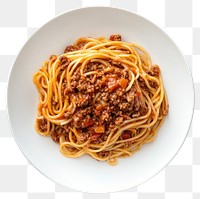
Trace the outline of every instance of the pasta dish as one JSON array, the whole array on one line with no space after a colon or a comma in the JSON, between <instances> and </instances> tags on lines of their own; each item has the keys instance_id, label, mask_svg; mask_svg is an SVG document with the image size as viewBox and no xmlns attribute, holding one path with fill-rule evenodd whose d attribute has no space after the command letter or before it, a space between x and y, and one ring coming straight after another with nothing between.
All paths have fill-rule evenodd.
<instances>
[{"instance_id":1,"label":"pasta dish","mask_svg":"<svg viewBox=\"0 0 200 199\"><path fill-rule=\"evenodd\" d=\"M121 35L116 34L107 39L104 37L95 38L87 37L77 39L73 45L67 46L63 54L59 55L52 55L49 60L44 62L42 66L33 76L33 80L39 92L38 114L36 118L35 128L38 133L45 136L50 136L55 142L59 144L61 153L65 156L72 158L77 158L87 153L98 161L106 161L111 165L116 165L119 157L127 157L136 152L141 148L143 144L153 141L168 112L168 103L166 94L163 83L159 66L151 63L151 58L147 51L141 46L135 43L122 41Z\"/></svg>"}]
</instances>

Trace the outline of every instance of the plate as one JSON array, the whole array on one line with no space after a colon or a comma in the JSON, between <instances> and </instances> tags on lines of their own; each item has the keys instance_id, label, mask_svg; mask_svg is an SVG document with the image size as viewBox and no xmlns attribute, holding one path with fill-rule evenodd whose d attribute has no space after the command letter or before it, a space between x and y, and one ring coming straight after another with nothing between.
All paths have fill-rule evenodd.
<instances>
[{"instance_id":1,"label":"plate","mask_svg":"<svg viewBox=\"0 0 200 199\"><path fill-rule=\"evenodd\" d=\"M136 186L149 179L160 171L169 163L179 150L185 139L192 119L194 104L194 91L191 73L183 55L175 44L164 31L148 20L136 14L119 9L107 7L90 7L67 12L53 19L38 30L26 43L17 57L12 69L9 80L7 96L7 104L10 123L15 140L21 150L27 159L43 174L55 182L73 189L86 192L101 193L118 191L130 188ZM140 44L150 53L153 63L159 64L161 69L164 83L168 97L170 106L169 113L154 142L144 145L140 151L128 158L120 158L117 166L111 166L104 162L97 161L86 155L77 159L72 159L64 157L59 150L59 146L52 141L50 137L43 137L37 134L34 129L35 118L37 113L38 93L32 80L32 76L40 67L44 60L48 60L49 56L53 54L61 54L67 45L72 44L77 38L89 36L94 37L102 36L107 37L114 33L118 33L122 35L123 40Z\"/></svg>"}]
</instances>

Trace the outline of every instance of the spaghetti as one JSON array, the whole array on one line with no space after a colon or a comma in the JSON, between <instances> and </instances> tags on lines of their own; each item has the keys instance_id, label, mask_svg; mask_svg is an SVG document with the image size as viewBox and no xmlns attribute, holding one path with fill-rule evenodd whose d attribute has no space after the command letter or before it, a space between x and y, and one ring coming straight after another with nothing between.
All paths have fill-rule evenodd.
<instances>
[{"instance_id":1,"label":"spaghetti","mask_svg":"<svg viewBox=\"0 0 200 199\"><path fill-rule=\"evenodd\" d=\"M64 53L58 56L52 55L33 76L33 80L40 94L38 109L38 115L36 119L35 129L39 134L52 137L55 142L59 143L61 153L65 156L73 158L78 158L84 154L88 154L97 160L106 161L112 165L117 164L118 157L127 157L139 150L143 144L153 141L168 112L168 103L166 94L161 77L160 69L158 65L152 65L151 59L147 51L142 47L137 44L121 41L121 35L111 35L109 40L103 37L95 38L80 38L72 45L67 47Z\"/></svg>"}]
</instances>

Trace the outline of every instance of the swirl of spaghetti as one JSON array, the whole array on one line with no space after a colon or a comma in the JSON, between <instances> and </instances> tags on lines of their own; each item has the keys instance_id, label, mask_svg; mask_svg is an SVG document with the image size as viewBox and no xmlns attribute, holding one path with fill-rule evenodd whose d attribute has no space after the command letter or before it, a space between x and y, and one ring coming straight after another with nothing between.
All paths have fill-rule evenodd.
<instances>
[{"instance_id":1,"label":"swirl of spaghetti","mask_svg":"<svg viewBox=\"0 0 200 199\"><path fill-rule=\"evenodd\" d=\"M87 154L99 161L106 161L111 165L116 165L118 158L130 156L141 148L143 144L152 142L155 138L159 129L168 113L169 106L161 75L160 69L158 65L153 65L149 54L143 47L135 43L126 42L121 40L121 35L111 35L109 39L103 37L95 38L87 37L76 40L74 44L66 47L64 53L58 56L52 55L49 60L44 62L41 68L34 74L33 79L39 93L38 114L36 118L35 128L38 133L45 136L51 136L54 141L59 144L61 153L66 157L77 158Z\"/></svg>"}]
</instances>

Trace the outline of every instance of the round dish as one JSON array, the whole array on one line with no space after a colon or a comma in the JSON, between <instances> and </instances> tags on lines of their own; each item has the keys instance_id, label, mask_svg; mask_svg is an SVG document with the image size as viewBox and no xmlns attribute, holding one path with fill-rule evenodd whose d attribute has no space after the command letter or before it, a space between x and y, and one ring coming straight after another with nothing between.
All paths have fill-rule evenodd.
<instances>
[{"instance_id":1,"label":"round dish","mask_svg":"<svg viewBox=\"0 0 200 199\"><path fill-rule=\"evenodd\" d=\"M7 98L8 114L14 137L19 147L28 160L42 173L50 179L62 185L81 191L98 193L119 191L133 187L149 179L163 169L172 159L179 150L185 139L191 122L194 105L194 91L191 73L183 56L180 51L170 38L158 27L146 19L136 14L115 8L101 7L91 7L76 10L65 13L55 18L46 24L41 28L29 39L20 52L14 64L10 75L8 87ZM117 166L110 166L103 162L96 161L90 157L86 156L76 159L65 158L59 151L58 145L53 142L49 137L42 137L36 133L34 129L35 117L37 113L38 93L33 83L32 79L34 72L39 69L43 61L48 59L51 54L61 54L67 45L73 43L77 38L87 36L95 37L102 36L106 37L117 32L122 35L124 41L139 43L149 52L153 63L158 64L161 68L163 80L168 97L170 109L164 123L159 131L156 139L152 143L144 145L140 151L128 158L120 159Z\"/></svg>"}]
</instances>

